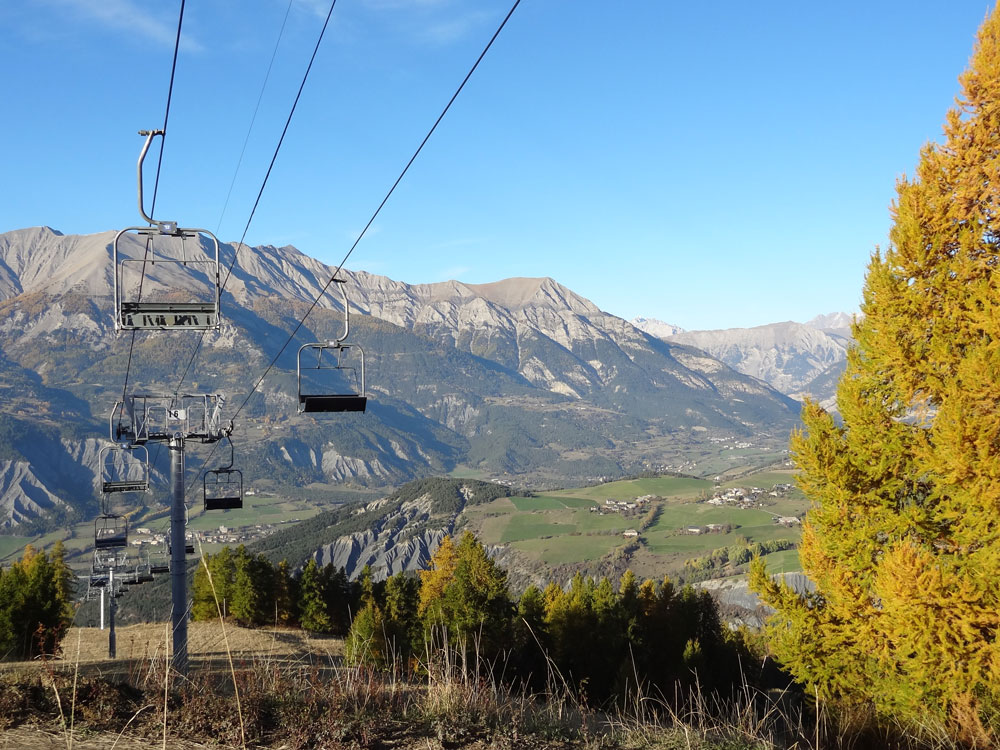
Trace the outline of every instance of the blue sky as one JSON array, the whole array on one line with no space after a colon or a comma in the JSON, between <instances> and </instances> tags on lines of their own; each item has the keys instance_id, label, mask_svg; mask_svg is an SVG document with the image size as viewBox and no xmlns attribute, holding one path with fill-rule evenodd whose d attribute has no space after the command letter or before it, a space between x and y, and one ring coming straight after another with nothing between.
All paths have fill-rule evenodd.
<instances>
[{"instance_id":1,"label":"blue sky","mask_svg":"<svg viewBox=\"0 0 1000 750\"><path fill-rule=\"evenodd\" d=\"M513 276L551 276L615 315L655 317L691 329L750 326L858 308L867 258L887 237L896 178L912 171L923 143L937 139L971 53L976 30L993 5L985 0L677 3L666 0L525 0L347 265L415 284L448 280L483 283ZM162 127L179 2L37 0L0 3L0 44L4 50L0 231L46 224L67 234L98 232L141 223L135 205L135 163L142 140L136 130ZM249 232L250 244L291 245L330 264L339 263L500 22L513 0L340 0ZM157 199L157 217L213 230L226 242L240 239L329 5L321 0L293 0L279 43L288 0L188 0ZM240 164L240 156L276 43L275 62Z\"/></svg>"}]
</instances>

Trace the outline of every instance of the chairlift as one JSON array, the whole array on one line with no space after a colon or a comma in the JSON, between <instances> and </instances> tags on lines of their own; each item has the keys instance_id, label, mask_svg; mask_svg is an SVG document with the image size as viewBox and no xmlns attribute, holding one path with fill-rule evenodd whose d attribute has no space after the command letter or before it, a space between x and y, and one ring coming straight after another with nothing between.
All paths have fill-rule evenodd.
<instances>
[{"instance_id":1,"label":"chairlift","mask_svg":"<svg viewBox=\"0 0 1000 750\"><path fill-rule=\"evenodd\" d=\"M365 353L359 345L345 343L349 333L349 304L346 292L346 281L334 279L341 286L344 308L344 329L340 337L332 341L306 344L299 348L297 358L298 413L353 412L365 412L367 399L365 384ZM335 391L328 389L319 393L311 393L315 386L303 387L303 368L310 370L322 371L339 380L341 375L348 374L353 386ZM359 360L352 357L354 348L361 354Z\"/></svg>"},{"instance_id":2,"label":"chairlift","mask_svg":"<svg viewBox=\"0 0 1000 750\"><path fill-rule=\"evenodd\" d=\"M119 570L129 566L129 550L125 547L118 548L95 548L94 555L92 566L92 572L106 574L112 570Z\"/></svg>"},{"instance_id":3,"label":"chairlift","mask_svg":"<svg viewBox=\"0 0 1000 750\"><path fill-rule=\"evenodd\" d=\"M160 551L153 554L148 553L146 558L149 568L149 572L155 575L169 573L169 557L167 553Z\"/></svg>"},{"instance_id":4,"label":"chairlift","mask_svg":"<svg viewBox=\"0 0 1000 750\"><path fill-rule=\"evenodd\" d=\"M135 583L140 584L154 581L150 563L146 562L147 563L139 563L134 571Z\"/></svg>"},{"instance_id":5,"label":"chairlift","mask_svg":"<svg viewBox=\"0 0 1000 750\"><path fill-rule=\"evenodd\" d=\"M206 470L203 481L203 489L204 507L205 511L216 510L239 509L243 507L242 471L233 468L234 458L234 449L231 438L227 433L227 439L230 443L231 457L228 465L214 470Z\"/></svg>"},{"instance_id":6,"label":"chairlift","mask_svg":"<svg viewBox=\"0 0 1000 750\"><path fill-rule=\"evenodd\" d=\"M127 547L127 533L128 525L126 516L112 515L102 515L95 520L95 549L118 549Z\"/></svg>"},{"instance_id":7,"label":"chairlift","mask_svg":"<svg viewBox=\"0 0 1000 750\"><path fill-rule=\"evenodd\" d=\"M219 240L209 230L180 228L176 222L155 220L145 212L143 201L143 162L154 137L164 135L162 130L139 131L147 137L138 160L137 171L139 212L149 225L128 227L118 232L113 242L115 321L116 330L199 330L218 329L220 322L220 299L221 295L219 249ZM178 298L187 294L187 285L159 293L159 298L150 300L150 284L143 285L142 281L159 264L169 271L178 271L192 280L195 272L202 272L207 280L202 300L184 301ZM122 250L122 239L131 232L147 241L147 251L142 258L127 258ZM205 254L187 254L187 240L199 242L202 235L209 240L213 250ZM153 240L173 245L180 241L180 253L172 247L170 254L152 247ZM128 281L134 281L138 296L128 298L125 288Z\"/></svg>"},{"instance_id":8,"label":"chairlift","mask_svg":"<svg viewBox=\"0 0 1000 750\"><path fill-rule=\"evenodd\" d=\"M148 451L144 445L131 445L126 443L106 446L101 449L100 459L101 484L103 493L130 492L147 492L149 488L149 462Z\"/></svg>"}]
</instances>

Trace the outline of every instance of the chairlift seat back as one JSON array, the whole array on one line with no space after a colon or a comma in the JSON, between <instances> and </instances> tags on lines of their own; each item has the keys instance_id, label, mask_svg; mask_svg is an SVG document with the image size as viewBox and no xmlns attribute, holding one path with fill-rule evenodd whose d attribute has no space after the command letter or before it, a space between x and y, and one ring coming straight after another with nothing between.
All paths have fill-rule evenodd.
<instances>
[{"instance_id":1,"label":"chairlift seat back","mask_svg":"<svg viewBox=\"0 0 1000 750\"><path fill-rule=\"evenodd\" d=\"M300 394L299 400L304 413L327 412L362 412L366 410L367 397L353 394L312 395Z\"/></svg>"},{"instance_id":2,"label":"chairlift seat back","mask_svg":"<svg viewBox=\"0 0 1000 750\"><path fill-rule=\"evenodd\" d=\"M117 549L127 547L127 522L125 518L120 516L101 516L95 522L95 549Z\"/></svg>"},{"instance_id":3,"label":"chairlift seat back","mask_svg":"<svg viewBox=\"0 0 1000 750\"><path fill-rule=\"evenodd\" d=\"M243 508L242 474L238 469L224 468L205 472L203 485L205 510L220 510L239 509Z\"/></svg>"}]
</instances>

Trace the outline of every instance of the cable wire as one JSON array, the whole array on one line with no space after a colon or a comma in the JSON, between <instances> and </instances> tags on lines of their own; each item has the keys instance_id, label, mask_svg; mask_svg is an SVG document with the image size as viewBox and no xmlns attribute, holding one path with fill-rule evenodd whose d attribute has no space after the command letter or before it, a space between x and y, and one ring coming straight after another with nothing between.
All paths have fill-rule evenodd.
<instances>
[{"instance_id":1,"label":"cable wire","mask_svg":"<svg viewBox=\"0 0 1000 750\"><path fill-rule=\"evenodd\" d=\"M494 43L519 5L521 0L516 0L446 105L367 222L329 279L304 314L236 411L230 419L231 424L238 417L298 332L339 274L346 262L359 244L413 164ZM209 462L217 449L218 443L215 443L205 463ZM193 480L187 489L189 493L194 484ZM243 245L242 239L236 251ZM235 252L233 262L236 258Z\"/></svg>"},{"instance_id":2,"label":"cable wire","mask_svg":"<svg viewBox=\"0 0 1000 750\"><path fill-rule=\"evenodd\" d=\"M251 119L241 151L216 229L216 234L218 234L229 203L249 140L265 91L288 19L292 5L293 0L289 0L283 20L261 88L254 112Z\"/></svg>"},{"instance_id":3,"label":"cable wire","mask_svg":"<svg viewBox=\"0 0 1000 750\"><path fill-rule=\"evenodd\" d=\"M250 213L240 240L235 247L233 256L220 289L220 300L234 268L240 249L243 245L256 211L288 130L325 33L337 0L333 0L316 43L307 67L278 142ZM202 331L197 344L180 378L174 396L178 394L204 342L207 331Z\"/></svg>"},{"instance_id":4,"label":"cable wire","mask_svg":"<svg viewBox=\"0 0 1000 750\"><path fill-rule=\"evenodd\" d=\"M186 0L181 0L172 63L165 108L165 113L156 172L150 215L152 217L154 213L162 162L166 135L176 71L183 21ZM133 327L129 348L122 398L123 402L126 398L135 341L137 331ZM149 254L152 237L147 237L146 256ZM144 262L142 276L140 280L139 295L141 296L142 283L144 279L145 267ZM114 273L118 273L117 268Z\"/></svg>"},{"instance_id":5,"label":"cable wire","mask_svg":"<svg viewBox=\"0 0 1000 750\"><path fill-rule=\"evenodd\" d=\"M231 419L235 419L241 412L292 340L304 324L306 319L316 307L372 225L427 143L490 49L522 0L515 0L511 8L446 105L367 222L329 279L304 314Z\"/></svg>"}]
</instances>

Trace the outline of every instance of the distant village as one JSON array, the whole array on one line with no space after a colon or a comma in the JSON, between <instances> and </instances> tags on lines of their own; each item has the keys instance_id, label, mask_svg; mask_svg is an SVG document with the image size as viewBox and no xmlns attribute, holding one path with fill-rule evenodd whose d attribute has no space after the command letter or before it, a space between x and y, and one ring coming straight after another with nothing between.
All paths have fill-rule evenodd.
<instances>
[{"instance_id":1,"label":"distant village","mask_svg":"<svg viewBox=\"0 0 1000 750\"><path fill-rule=\"evenodd\" d=\"M261 539L273 533L281 525L295 521L283 521L276 524L257 524L242 526L229 526L221 525L215 529L205 530L187 530L185 535L186 541L191 543L235 545L244 544ZM135 529L129 540L130 545L137 548L166 545L168 541L168 534L153 530L147 527L140 527Z\"/></svg>"},{"instance_id":2,"label":"distant village","mask_svg":"<svg viewBox=\"0 0 1000 750\"><path fill-rule=\"evenodd\" d=\"M775 485L769 490L757 487L717 489L712 496L700 501L712 506L732 506L743 509L762 509L770 498L781 498L794 488L791 483L781 483ZM616 513L627 517L642 511L652 502L661 502L665 499L656 495L643 495L630 500L606 499L603 505L593 505L588 511L602 515ZM700 526L693 526L683 529L684 533L693 534L716 533L725 533L733 529L731 524L710 523ZM800 525L801 519L795 516L782 516L773 513L775 524L791 527ZM622 535L627 538L635 538L640 535L637 529L626 529Z\"/></svg>"}]
</instances>

